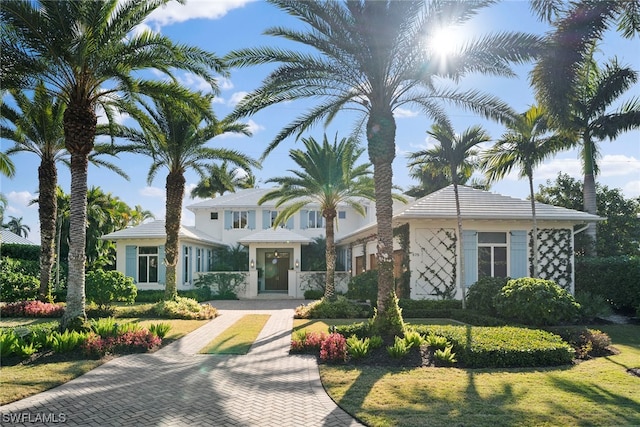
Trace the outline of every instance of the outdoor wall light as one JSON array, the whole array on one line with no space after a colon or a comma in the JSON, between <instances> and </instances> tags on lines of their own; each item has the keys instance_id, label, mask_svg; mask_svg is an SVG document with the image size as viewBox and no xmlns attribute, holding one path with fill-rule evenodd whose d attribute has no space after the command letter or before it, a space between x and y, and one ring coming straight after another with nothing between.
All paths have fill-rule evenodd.
<instances>
[{"instance_id":1,"label":"outdoor wall light","mask_svg":"<svg viewBox=\"0 0 640 427\"><path fill-rule=\"evenodd\" d=\"M250 268L253 269L255 268L255 263L253 259L251 259L250 264Z\"/></svg>"},{"instance_id":2,"label":"outdoor wall light","mask_svg":"<svg viewBox=\"0 0 640 427\"><path fill-rule=\"evenodd\" d=\"M274 253L274 257L277 258L278 258L278 254L279 255L277 250L275 250Z\"/></svg>"},{"instance_id":3,"label":"outdoor wall light","mask_svg":"<svg viewBox=\"0 0 640 427\"><path fill-rule=\"evenodd\" d=\"M300 264L298 259L296 259L295 262L295 268L298 269L300 265Z\"/></svg>"}]
</instances>

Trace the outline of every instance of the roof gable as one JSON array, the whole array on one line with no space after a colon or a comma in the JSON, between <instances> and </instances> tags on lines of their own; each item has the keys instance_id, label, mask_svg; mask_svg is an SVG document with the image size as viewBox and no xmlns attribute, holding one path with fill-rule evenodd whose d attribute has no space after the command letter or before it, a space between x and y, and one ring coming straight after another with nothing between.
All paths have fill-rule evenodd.
<instances>
[{"instance_id":1,"label":"roof gable","mask_svg":"<svg viewBox=\"0 0 640 427\"><path fill-rule=\"evenodd\" d=\"M101 236L103 240L136 239L166 238L165 225L165 220L155 220L155 221L144 223L138 226L127 228ZM188 239L201 241L212 244L223 245L223 243L211 236L191 226L185 226L181 225L179 233L179 238L184 239Z\"/></svg>"},{"instance_id":2,"label":"roof gable","mask_svg":"<svg viewBox=\"0 0 640 427\"><path fill-rule=\"evenodd\" d=\"M33 242L6 229L0 229L0 243L13 244L29 245L34 246L39 246Z\"/></svg>"}]
</instances>

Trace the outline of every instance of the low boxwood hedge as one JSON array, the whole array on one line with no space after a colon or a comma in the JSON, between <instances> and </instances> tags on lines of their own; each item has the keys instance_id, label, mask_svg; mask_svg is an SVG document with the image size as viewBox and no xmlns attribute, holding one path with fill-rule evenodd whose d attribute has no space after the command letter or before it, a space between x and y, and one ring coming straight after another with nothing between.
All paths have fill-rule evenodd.
<instances>
[{"instance_id":1,"label":"low boxwood hedge","mask_svg":"<svg viewBox=\"0 0 640 427\"><path fill-rule=\"evenodd\" d=\"M446 337L452 343L454 351L461 366L472 368L497 368L553 366L570 364L574 357L574 349L558 336L543 330L509 327L442 326L434 325L418 325L413 328L423 335L434 334Z\"/></svg>"}]
</instances>

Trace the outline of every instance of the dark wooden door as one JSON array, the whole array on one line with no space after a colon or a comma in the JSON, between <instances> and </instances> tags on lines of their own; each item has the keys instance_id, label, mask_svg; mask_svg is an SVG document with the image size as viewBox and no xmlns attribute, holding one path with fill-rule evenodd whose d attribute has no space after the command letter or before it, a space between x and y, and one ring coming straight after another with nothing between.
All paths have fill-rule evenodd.
<instances>
[{"instance_id":1,"label":"dark wooden door","mask_svg":"<svg viewBox=\"0 0 640 427\"><path fill-rule=\"evenodd\" d=\"M289 253L278 253L278 256L274 253L265 253L265 291L288 291Z\"/></svg>"}]
</instances>

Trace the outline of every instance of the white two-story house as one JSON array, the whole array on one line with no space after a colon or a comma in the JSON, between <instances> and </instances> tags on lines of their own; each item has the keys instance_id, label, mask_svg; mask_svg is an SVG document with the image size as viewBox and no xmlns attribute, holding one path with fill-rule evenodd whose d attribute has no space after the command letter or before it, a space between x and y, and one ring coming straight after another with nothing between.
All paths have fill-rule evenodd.
<instances>
[{"instance_id":1,"label":"white two-story house","mask_svg":"<svg viewBox=\"0 0 640 427\"><path fill-rule=\"evenodd\" d=\"M450 186L407 204L395 202L393 224L397 231L394 241L395 274L398 281L404 281L402 296L415 299L434 298L461 298L462 291L483 276L523 277L530 275L533 260L531 207L528 201L461 186L459 190L463 228L463 248L459 244L453 187ZM249 255L244 287L238 295L245 298L255 298L263 294L280 294L284 297L302 298L311 273L300 271L302 247L311 243L315 237L324 236L324 221L318 206L309 205L294 216L284 226L273 228L273 222L278 212L273 201L258 206L258 200L271 189L246 189L187 206L195 215L195 226L181 226L179 241L181 254L177 267L178 289L191 289L196 277L211 271L212 254L216 248L241 244L248 248ZM604 218L578 211L536 203L538 230L538 276L555 281L571 292L574 288L574 235L584 229L579 226ZM103 239L115 241L117 246L117 270L133 277L139 289L163 289L165 280L164 253L165 234L163 221L156 221L105 235ZM375 202L361 200L367 214L363 217L347 205L339 206L336 227L337 256L345 271L339 272L336 281L339 290L345 291L349 278L376 267L376 237Z\"/></svg>"}]
</instances>

